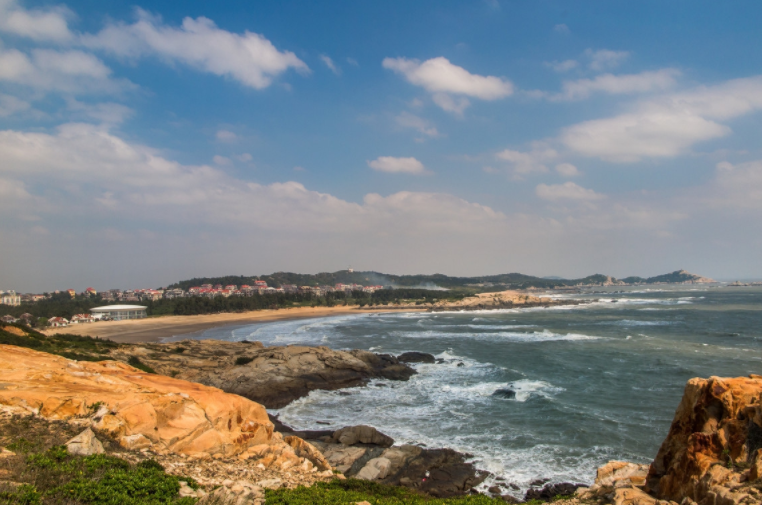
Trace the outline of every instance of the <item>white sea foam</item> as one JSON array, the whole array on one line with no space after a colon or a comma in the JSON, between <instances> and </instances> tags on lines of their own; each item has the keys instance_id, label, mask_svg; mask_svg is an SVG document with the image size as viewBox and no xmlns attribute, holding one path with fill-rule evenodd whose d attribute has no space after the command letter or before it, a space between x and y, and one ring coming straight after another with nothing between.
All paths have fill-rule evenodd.
<instances>
[{"instance_id":1,"label":"white sea foam","mask_svg":"<svg viewBox=\"0 0 762 505\"><path fill-rule=\"evenodd\" d=\"M458 338L476 340L506 341L517 342L542 342L565 341L574 341L597 340L604 337L592 336L583 334L571 333L563 334L544 329L542 331L526 332L498 331L500 332L445 332L437 330L417 331L398 331L390 332L390 335L404 338L415 339L445 337L449 339Z\"/></svg>"}]
</instances>

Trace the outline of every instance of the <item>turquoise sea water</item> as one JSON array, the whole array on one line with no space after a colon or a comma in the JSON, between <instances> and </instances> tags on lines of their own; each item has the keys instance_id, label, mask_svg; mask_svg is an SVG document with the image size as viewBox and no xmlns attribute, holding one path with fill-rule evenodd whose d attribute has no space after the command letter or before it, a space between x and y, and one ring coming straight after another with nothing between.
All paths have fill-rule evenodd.
<instances>
[{"instance_id":1,"label":"turquoise sea water","mask_svg":"<svg viewBox=\"0 0 762 505\"><path fill-rule=\"evenodd\" d=\"M421 443L431 447L449 447L473 455L474 464L526 489L533 479L591 482L598 466L613 458L647 463L653 458L667 431L687 380L692 377L733 376L762 373L762 288L679 286L641 288L598 288L579 295L548 295L598 301L580 306L472 312L369 314L218 328L193 337L261 341L267 345L304 344L344 349L359 348L382 353L425 351L445 360L443 364L415 365L419 373L408 382L374 381L368 387L334 392L317 391L277 412L283 421L299 429L325 429L367 423L394 437L397 443ZM513 400L491 396L498 389L509 387L517 393Z\"/></svg>"}]
</instances>

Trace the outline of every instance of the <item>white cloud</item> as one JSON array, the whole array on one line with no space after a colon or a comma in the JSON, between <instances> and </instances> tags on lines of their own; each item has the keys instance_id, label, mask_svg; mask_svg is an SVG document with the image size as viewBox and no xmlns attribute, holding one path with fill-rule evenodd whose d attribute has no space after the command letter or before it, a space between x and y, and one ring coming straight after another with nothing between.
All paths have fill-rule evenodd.
<instances>
[{"instance_id":1,"label":"white cloud","mask_svg":"<svg viewBox=\"0 0 762 505\"><path fill-rule=\"evenodd\" d=\"M412 128L425 135L434 138L440 135L436 128L430 124L427 120L403 110L395 119L398 125L407 128Z\"/></svg>"},{"instance_id":2,"label":"white cloud","mask_svg":"<svg viewBox=\"0 0 762 505\"><path fill-rule=\"evenodd\" d=\"M575 68L578 67L579 63L576 60L570 59L559 62L557 61L550 62L546 62L545 65L553 69L554 71L562 73L562 72L566 72Z\"/></svg>"},{"instance_id":3,"label":"white cloud","mask_svg":"<svg viewBox=\"0 0 762 505\"><path fill-rule=\"evenodd\" d=\"M37 41L68 42L74 38L68 27L67 18L72 17L72 13L64 7L56 7L44 9L27 10L20 7L15 0L0 0L0 31L28 38Z\"/></svg>"},{"instance_id":4,"label":"white cloud","mask_svg":"<svg viewBox=\"0 0 762 505\"><path fill-rule=\"evenodd\" d=\"M134 88L134 85L124 80L115 80L111 78L111 70L99 59L91 54L76 50L59 51L42 49L31 50L31 57L17 49L0 50L0 80L44 91L56 91L75 94L84 93L115 93Z\"/></svg>"},{"instance_id":5,"label":"white cloud","mask_svg":"<svg viewBox=\"0 0 762 505\"><path fill-rule=\"evenodd\" d=\"M581 175L579 171L575 165L568 163L563 163L556 165L555 169L557 173L565 177L575 177Z\"/></svg>"},{"instance_id":6,"label":"white cloud","mask_svg":"<svg viewBox=\"0 0 762 505\"><path fill-rule=\"evenodd\" d=\"M213 158L213 162L217 165L222 166L226 166L231 164L231 160L229 158L219 155L215 155Z\"/></svg>"},{"instance_id":7,"label":"white cloud","mask_svg":"<svg viewBox=\"0 0 762 505\"><path fill-rule=\"evenodd\" d=\"M235 143L238 139L238 135L228 130L218 130L215 135L216 139L221 142L230 143Z\"/></svg>"},{"instance_id":8,"label":"white cloud","mask_svg":"<svg viewBox=\"0 0 762 505\"><path fill-rule=\"evenodd\" d=\"M667 90L676 84L676 77L681 74L680 70L668 68L656 71L648 71L637 74L621 75L605 74L599 75L592 79L582 79L574 81L567 81L563 83L563 92L550 98L554 100L578 100L586 98L592 93L598 91L610 94L627 94L642 93Z\"/></svg>"},{"instance_id":9,"label":"white cloud","mask_svg":"<svg viewBox=\"0 0 762 505\"><path fill-rule=\"evenodd\" d=\"M322 62L337 76L341 75L341 70L328 55L323 54L319 56Z\"/></svg>"},{"instance_id":10,"label":"white cloud","mask_svg":"<svg viewBox=\"0 0 762 505\"><path fill-rule=\"evenodd\" d=\"M591 49L587 49L584 54L590 59L589 68L596 71L601 71L617 67L629 57L630 53L626 51L600 50L594 51Z\"/></svg>"},{"instance_id":11,"label":"white cloud","mask_svg":"<svg viewBox=\"0 0 762 505\"><path fill-rule=\"evenodd\" d=\"M576 201L592 201L602 199L606 197L592 190L584 188L572 182L567 182L562 184L554 185L539 184L535 190L536 195L544 200L555 201L569 200Z\"/></svg>"},{"instance_id":12,"label":"white cloud","mask_svg":"<svg viewBox=\"0 0 762 505\"><path fill-rule=\"evenodd\" d=\"M242 153L242 154L235 156L235 157L238 161L245 162L250 162L254 159L250 153Z\"/></svg>"},{"instance_id":13,"label":"white cloud","mask_svg":"<svg viewBox=\"0 0 762 505\"><path fill-rule=\"evenodd\" d=\"M347 63L356 67L360 65L359 64L356 59L349 57L347 57L346 60Z\"/></svg>"},{"instance_id":14,"label":"white cloud","mask_svg":"<svg viewBox=\"0 0 762 505\"><path fill-rule=\"evenodd\" d=\"M524 152L507 149L499 152L495 155L497 159L507 162L511 165L514 175L520 176L535 173L544 173L548 171L546 163L558 159L558 152L543 143L536 143L530 152Z\"/></svg>"},{"instance_id":15,"label":"white cloud","mask_svg":"<svg viewBox=\"0 0 762 505\"><path fill-rule=\"evenodd\" d=\"M567 35L571 33L570 29L569 28L566 24L556 24L553 28L555 32L563 35Z\"/></svg>"},{"instance_id":16,"label":"white cloud","mask_svg":"<svg viewBox=\"0 0 762 505\"><path fill-rule=\"evenodd\" d=\"M16 97L9 95L0 93L0 117L6 117L29 109L31 107L29 103Z\"/></svg>"},{"instance_id":17,"label":"white cloud","mask_svg":"<svg viewBox=\"0 0 762 505\"><path fill-rule=\"evenodd\" d=\"M734 165L728 162L717 163L715 178L704 191L704 200L714 207L726 207L743 211L754 210L758 211L762 210L762 159Z\"/></svg>"},{"instance_id":18,"label":"white cloud","mask_svg":"<svg viewBox=\"0 0 762 505\"><path fill-rule=\"evenodd\" d=\"M402 173L420 175L429 173L420 161L413 157L400 157L382 156L374 160L367 161L368 166L375 170L390 173Z\"/></svg>"},{"instance_id":19,"label":"white cloud","mask_svg":"<svg viewBox=\"0 0 762 505\"><path fill-rule=\"evenodd\" d=\"M419 60L403 58L384 58L382 66L404 76L407 81L432 93L435 103L447 111L458 113L462 113L463 109L468 106L468 102L465 98L455 99L449 95L463 95L484 100L494 100L510 96L514 91L512 83L507 80L493 76L484 76L472 74L463 68L455 65L442 56L421 62Z\"/></svg>"},{"instance_id":20,"label":"white cloud","mask_svg":"<svg viewBox=\"0 0 762 505\"><path fill-rule=\"evenodd\" d=\"M247 86L259 89L268 87L274 78L291 68L301 72L309 72L308 66L290 51L280 51L262 35L246 31L241 35L218 28L212 20L202 17L194 19L186 17L179 28L163 24L160 19L140 10L135 24L114 23L108 26L95 35L82 36L81 42L89 47L108 51L118 56L132 58L155 56L171 63L180 62L203 71L232 78Z\"/></svg>"},{"instance_id":21,"label":"white cloud","mask_svg":"<svg viewBox=\"0 0 762 505\"><path fill-rule=\"evenodd\" d=\"M732 132L730 128L715 121L731 119L762 108L762 76L729 81L715 86L704 86L691 90L659 96L636 103L630 111L613 117L583 122L566 128L561 135L562 142L571 149L581 154L618 162L633 162L645 157L673 157L684 153L696 143L726 136Z\"/></svg>"}]
</instances>

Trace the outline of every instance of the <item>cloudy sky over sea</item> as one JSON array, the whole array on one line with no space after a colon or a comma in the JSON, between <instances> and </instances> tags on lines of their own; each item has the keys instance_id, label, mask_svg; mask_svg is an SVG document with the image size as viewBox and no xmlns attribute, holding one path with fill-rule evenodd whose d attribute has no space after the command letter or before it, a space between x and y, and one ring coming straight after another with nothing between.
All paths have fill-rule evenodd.
<instances>
[{"instance_id":1,"label":"cloudy sky over sea","mask_svg":"<svg viewBox=\"0 0 762 505\"><path fill-rule=\"evenodd\" d=\"M33 290L157 286L191 276L266 273L279 270L314 272L352 267L395 273L487 274L514 271L538 275L654 275L681 268L717 278L759 277L759 252L762 248L762 59L759 2L654 1L626 2L576 1L365 2L351 1L311 2L25 1L0 1L0 289Z\"/></svg>"}]
</instances>

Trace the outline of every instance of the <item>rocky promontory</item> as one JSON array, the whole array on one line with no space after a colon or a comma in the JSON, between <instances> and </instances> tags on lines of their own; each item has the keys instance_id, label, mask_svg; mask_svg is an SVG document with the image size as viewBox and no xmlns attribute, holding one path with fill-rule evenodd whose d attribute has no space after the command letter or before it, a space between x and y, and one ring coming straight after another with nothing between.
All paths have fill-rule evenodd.
<instances>
[{"instance_id":1,"label":"rocky promontory","mask_svg":"<svg viewBox=\"0 0 762 505\"><path fill-rule=\"evenodd\" d=\"M185 340L169 344L150 344L123 346L111 352L113 358L126 362L138 362L161 374L216 387L224 391L242 396L270 408L282 408L292 401L307 395L312 390L333 390L364 385L372 378L384 378L390 380L406 380L416 373L414 369L390 355L378 354L362 350L338 351L323 346L317 347L297 346L265 347L259 342L235 342L211 340Z\"/></svg>"}]
</instances>

